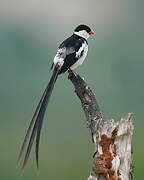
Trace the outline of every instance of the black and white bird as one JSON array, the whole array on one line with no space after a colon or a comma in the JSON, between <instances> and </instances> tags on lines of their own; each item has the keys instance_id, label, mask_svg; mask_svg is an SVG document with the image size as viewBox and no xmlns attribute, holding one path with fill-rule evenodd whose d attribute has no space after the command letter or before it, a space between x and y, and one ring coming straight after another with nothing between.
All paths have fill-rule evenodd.
<instances>
[{"instance_id":1,"label":"black and white bird","mask_svg":"<svg viewBox=\"0 0 144 180\"><path fill-rule=\"evenodd\" d=\"M53 71L51 78L39 102L36 109L28 128L21 148L18 160L18 163L21 159L25 151L25 153L24 158L22 164L22 169L24 168L28 160L34 140L36 143L35 151L36 155L36 160L37 166L38 168L39 150L39 146L41 130L46 109L50 99L50 97L56 81L59 75L69 70L73 70L79 66L83 63L88 52L88 44L87 40L90 36L95 34L95 32L91 30L91 28L86 25L79 25L74 31L73 35L68 38L61 43L54 58L51 68Z\"/></svg>"}]
</instances>

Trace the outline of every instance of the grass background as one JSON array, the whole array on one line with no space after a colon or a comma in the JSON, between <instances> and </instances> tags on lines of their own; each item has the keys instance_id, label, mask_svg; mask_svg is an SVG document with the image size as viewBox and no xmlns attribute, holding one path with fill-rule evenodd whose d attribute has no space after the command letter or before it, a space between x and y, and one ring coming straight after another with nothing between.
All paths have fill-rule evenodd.
<instances>
[{"instance_id":1,"label":"grass background","mask_svg":"<svg viewBox=\"0 0 144 180\"><path fill-rule=\"evenodd\" d=\"M82 180L88 177L92 160L93 148L83 112L79 101L74 93L74 89L72 85L67 79L67 74L59 78L53 93L49 107L47 111L41 138L40 159L40 171L36 170L34 150L28 165L23 173L16 167L16 162L22 140L29 122L39 99L51 75L50 66L52 62L58 46L60 42L71 34L76 26L82 23L89 25L98 33L89 40L89 53L85 62L81 67L76 70L82 77L83 75L88 83L96 93L98 101L105 118L109 119L114 118L118 120L129 112L134 112L134 118L135 130L133 140L134 152L135 180L143 180L144 148L143 138L144 86L144 60L143 56L144 48L144 23L143 2L139 0L112 0L106 1L93 0L89 1L83 0L75 1L69 1L63 0L59 2L55 0L51 1L37 0L22 1L14 0L1 1L0 10L0 125L0 175L3 180L10 180L51 179L59 180L68 179Z\"/></svg>"}]
</instances>

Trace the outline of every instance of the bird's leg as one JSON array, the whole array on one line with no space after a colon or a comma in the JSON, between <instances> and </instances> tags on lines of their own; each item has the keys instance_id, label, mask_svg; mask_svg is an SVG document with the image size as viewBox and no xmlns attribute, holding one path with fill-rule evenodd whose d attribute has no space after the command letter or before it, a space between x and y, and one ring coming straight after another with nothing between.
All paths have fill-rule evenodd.
<instances>
[{"instance_id":1,"label":"bird's leg","mask_svg":"<svg viewBox=\"0 0 144 180\"><path fill-rule=\"evenodd\" d=\"M74 73L69 67L68 72L68 73L72 73L73 74Z\"/></svg>"},{"instance_id":2,"label":"bird's leg","mask_svg":"<svg viewBox=\"0 0 144 180\"><path fill-rule=\"evenodd\" d=\"M69 80L71 76L75 76L76 78L77 74L69 68L68 71L69 75L68 76Z\"/></svg>"}]
</instances>

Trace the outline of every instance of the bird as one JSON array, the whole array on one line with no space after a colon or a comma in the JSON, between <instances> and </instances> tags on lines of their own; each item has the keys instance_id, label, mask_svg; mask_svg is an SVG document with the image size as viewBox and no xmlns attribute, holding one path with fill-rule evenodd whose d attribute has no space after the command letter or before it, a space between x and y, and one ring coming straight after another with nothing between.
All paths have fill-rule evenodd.
<instances>
[{"instance_id":1,"label":"bird","mask_svg":"<svg viewBox=\"0 0 144 180\"><path fill-rule=\"evenodd\" d=\"M39 147L41 131L45 114L54 86L59 75L61 75L69 70L72 71L82 64L84 61L87 55L88 51L88 43L87 41L90 36L95 34L95 33L89 26L82 24L76 27L72 35L61 43L57 50L57 52L53 60L53 62L51 66L52 74L49 82L42 95L31 120L25 136L22 144L18 158L18 165L21 161L21 167L23 170L26 165L29 158L32 147L34 142L35 142L35 152L37 169L39 166Z\"/></svg>"}]
</instances>

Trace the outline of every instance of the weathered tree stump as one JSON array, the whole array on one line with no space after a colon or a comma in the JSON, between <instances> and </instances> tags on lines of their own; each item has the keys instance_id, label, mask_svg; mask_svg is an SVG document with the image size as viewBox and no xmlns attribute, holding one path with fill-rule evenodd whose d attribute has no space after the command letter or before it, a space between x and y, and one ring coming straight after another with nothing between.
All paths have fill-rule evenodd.
<instances>
[{"instance_id":1,"label":"weathered tree stump","mask_svg":"<svg viewBox=\"0 0 144 180\"><path fill-rule=\"evenodd\" d=\"M92 137L92 141L94 144L95 149L94 151L92 167L90 175L88 180L132 180L133 169L132 162L132 146L131 144L133 132L134 127L132 121L133 114L128 112L128 115L120 120L116 122L112 119L113 120L104 120L95 96L91 89L86 83L80 76L75 74L71 71L69 71L69 75L68 77L71 81L75 87L75 91L81 102L87 120L87 124L90 130Z\"/></svg>"}]
</instances>

